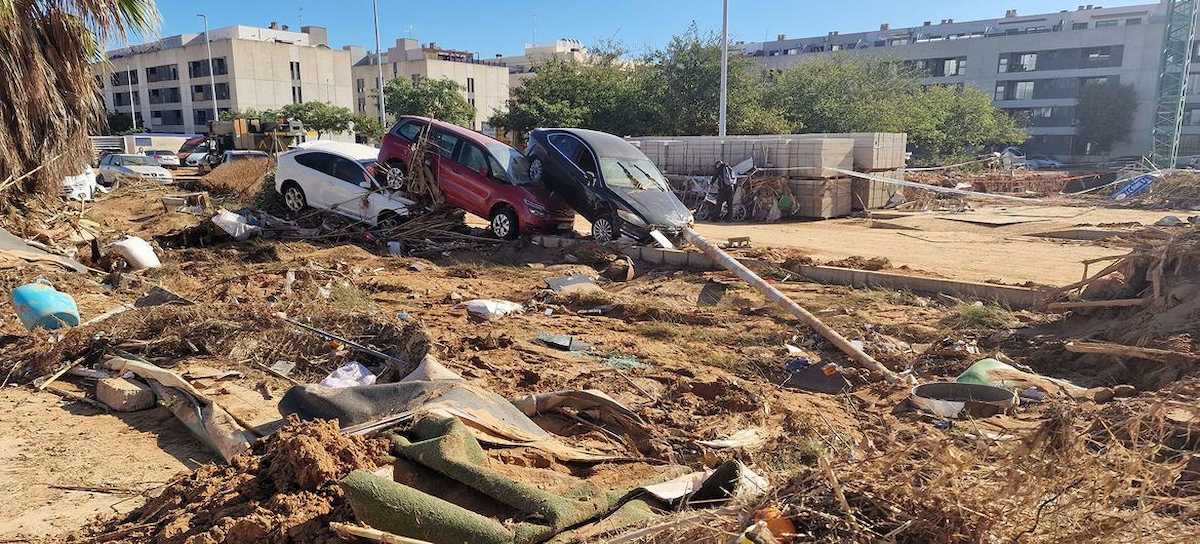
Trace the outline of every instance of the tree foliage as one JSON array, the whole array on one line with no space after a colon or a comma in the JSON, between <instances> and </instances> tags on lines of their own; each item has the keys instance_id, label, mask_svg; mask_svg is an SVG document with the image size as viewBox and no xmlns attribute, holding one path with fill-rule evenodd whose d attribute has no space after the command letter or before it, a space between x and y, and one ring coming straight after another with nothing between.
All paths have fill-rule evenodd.
<instances>
[{"instance_id":1,"label":"tree foliage","mask_svg":"<svg viewBox=\"0 0 1200 544\"><path fill-rule=\"evenodd\" d=\"M1103 84L1099 85L1083 85L1080 90L1076 114L1078 125L1078 136L1081 141L1091 144L1091 153L1101 153L1110 151L1113 145L1127 138L1137 106L1137 94L1133 85Z\"/></svg>"},{"instance_id":2,"label":"tree foliage","mask_svg":"<svg viewBox=\"0 0 1200 544\"><path fill-rule=\"evenodd\" d=\"M110 135L124 135L145 132L145 128L140 126L135 129L133 125L133 120L128 113L118 112L108 112L106 116L106 123L107 129L103 134Z\"/></svg>"},{"instance_id":3,"label":"tree foliage","mask_svg":"<svg viewBox=\"0 0 1200 544\"><path fill-rule=\"evenodd\" d=\"M475 109L466 99L462 88L458 83L448 79L433 79L423 78L415 83L405 78L397 78L388 82L384 90L387 112L393 115L413 115L430 117L469 128L475 117Z\"/></svg>"},{"instance_id":4,"label":"tree foliage","mask_svg":"<svg viewBox=\"0 0 1200 544\"><path fill-rule=\"evenodd\" d=\"M383 135L385 130L378 117L359 114L355 114L352 119L354 133L362 140L368 142L379 142Z\"/></svg>"},{"instance_id":5,"label":"tree foliage","mask_svg":"<svg viewBox=\"0 0 1200 544\"><path fill-rule=\"evenodd\" d=\"M1021 143L1026 136L1006 113L994 107L987 95L973 88L923 87L923 74L895 59L835 55L813 57L780 72L765 73L746 57L730 57L728 87L728 133L733 134L773 134L797 132L906 132L919 153L934 159L991 146ZM547 126L591 128L620 135L710 135L718 132L720 73L720 39L700 33L694 25L661 48L631 62L622 61L622 50L609 44L585 62L559 60L545 63L521 87L513 89L505 111L494 114L490 122L495 126L520 132Z\"/></svg>"},{"instance_id":6,"label":"tree foliage","mask_svg":"<svg viewBox=\"0 0 1200 544\"><path fill-rule=\"evenodd\" d=\"M282 116L300 121L306 129L316 131L319 139L322 135L330 133L345 133L351 131L354 115L348 108L330 105L326 103L313 101L290 104L281 108L279 112Z\"/></svg>"}]
</instances>

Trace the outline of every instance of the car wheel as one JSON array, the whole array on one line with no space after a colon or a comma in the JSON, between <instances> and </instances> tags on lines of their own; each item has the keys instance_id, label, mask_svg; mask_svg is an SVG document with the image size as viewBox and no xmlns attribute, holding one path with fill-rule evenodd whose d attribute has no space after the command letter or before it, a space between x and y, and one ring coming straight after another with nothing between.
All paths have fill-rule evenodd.
<instances>
[{"instance_id":1,"label":"car wheel","mask_svg":"<svg viewBox=\"0 0 1200 544\"><path fill-rule=\"evenodd\" d=\"M617 225L616 220L613 216L608 215L597 218L591 225L591 233L594 240L600 243L608 243L617 239Z\"/></svg>"},{"instance_id":2,"label":"car wheel","mask_svg":"<svg viewBox=\"0 0 1200 544\"><path fill-rule=\"evenodd\" d=\"M386 178L385 180L386 186L390 189L397 190L404 187L406 173L406 169L403 164L398 161L393 161L387 164Z\"/></svg>"},{"instance_id":3,"label":"car wheel","mask_svg":"<svg viewBox=\"0 0 1200 544\"><path fill-rule=\"evenodd\" d=\"M490 229L493 235L500 239L511 240L516 238L519 234L517 216L511 209L502 208L497 210L492 214L490 222Z\"/></svg>"},{"instance_id":4,"label":"car wheel","mask_svg":"<svg viewBox=\"0 0 1200 544\"><path fill-rule=\"evenodd\" d=\"M529 170L530 179L535 182L539 182L540 184L544 171L544 166L542 160L538 158L534 158L530 163Z\"/></svg>"},{"instance_id":5,"label":"car wheel","mask_svg":"<svg viewBox=\"0 0 1200 544\"><path fill-rule=\"evenodd\" d=\"M284 203L288 210L292 212L297 212L301 211L307 207L306 196L304 192L295 182L290 182L285 185L283 192L283 197Z\"/></svg>"}]
</instances>

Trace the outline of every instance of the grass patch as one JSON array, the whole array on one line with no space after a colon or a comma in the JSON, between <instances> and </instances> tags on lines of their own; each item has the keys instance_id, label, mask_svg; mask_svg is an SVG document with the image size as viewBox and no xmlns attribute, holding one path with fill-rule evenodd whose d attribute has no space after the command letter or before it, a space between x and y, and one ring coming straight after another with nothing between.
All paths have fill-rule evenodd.
<instances>
[{"instance_id":1,"label":"grass patch","mask_svg":"<svg viewBox=\"0 0 1200 544\"><path fill-rule=\"evenodd\" d=\"M340 310L361 313L368 313L374 311L376 307L374 302L369 295L355 285L347 283L338 283L331 288L329 300L330 304L335 308Z\"/></svg>"},{"instance_id":2,"label":"grass patch","mask_svg":"<svg viewBox=\"0 0 1200 544\"><path fill-rule=\"evenodd\" d=\"M954 328L973 329L987 329L992 330L1013 328L1020 324L1018 319L1008 310L999 306L986 304L973 304L966 303L957 305L951 309L949 315L942 320L943 325Z\"/></svg>"},{"instance_id":3,"label":"grass patch","mask_svg":"<svg viewBox=\"0 0 1200 544\"><path fill-rule=\"evenodd\" d=\"M605 291L588 290L588 291L555 294L554 300L558 302L571 307L588 308L612 304L615 302L615 296Z\"/></svg>"},{"instance_id":4,"label":"grass patch","mask_svg":"<svg viewBox=\"0 0 1200 544\"><path fill-rule=\"evenodd\" d=\"M676 338L681 335L680 326L673 323L657 321L651 321L642 323L637 325L636 332L643 337L660 340L667 340Z\"/></svg>"}]
</instances>

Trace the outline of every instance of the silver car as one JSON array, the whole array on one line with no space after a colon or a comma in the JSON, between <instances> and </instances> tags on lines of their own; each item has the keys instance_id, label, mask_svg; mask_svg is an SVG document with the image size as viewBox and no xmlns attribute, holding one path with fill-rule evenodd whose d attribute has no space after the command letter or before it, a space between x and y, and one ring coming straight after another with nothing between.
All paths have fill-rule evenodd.
<instances>
[{"instance_id":1,"label":"silver car","mask_svg":"<svg viewBox=\"0 0 1200 544\"><path fill-rule=\"evenodd\" d=\"M100 162L97 177L97 183L103 186L112 188L118 186L120 182L143 179L167 183L173 182L173 175L158 163L156 159L145 155L123 154L111 154L105 156Z\"/></svg>"},{"instance_id":2,"label":"silver car","mask_svg":"<svg viewBox=\"0 0 1200 544\"><path fill-rule=\"evenodd\" d=\"M145 152L145 155L156 160L159 165L169 169L178 168L180 165L180 158L175 152L167 150L150 150Z\"/></svg>"}]
</instances>

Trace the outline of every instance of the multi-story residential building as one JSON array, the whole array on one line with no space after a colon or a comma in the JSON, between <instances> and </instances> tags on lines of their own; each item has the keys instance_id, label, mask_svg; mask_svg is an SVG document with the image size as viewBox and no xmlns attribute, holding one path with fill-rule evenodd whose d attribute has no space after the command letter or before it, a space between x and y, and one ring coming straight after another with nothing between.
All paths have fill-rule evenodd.
<instances>
[{"instance_id":1,"label":"multi-story residential building","mask_svg":"<svg viewBox=\"0 0 1200 544\"><path fill-rule=\"evenodd\" d=\"M578 39L562 38L548 44L525 44L523 55L505 56L497 55L495 60L503 63L509 68L510 88L520 87L524 81L534 76L537 66L553 59L583 62L589 58L588 51Z\"/></svg>"},{"instance_id":2,"label":"multi-story residential building","mask_svg":"<svg viewBox=\"0 0 1200 544\"><path fill-rule=\"evenodd\" d=\"M1023 16L1011 9L1002 18L964 22L945 19L916 27L893 28L883 23L878 31L841 34L835 31L821 37L791 38L781 35L774 41L737 44L739 52L758 60L769 70L780 70L813 57L832 54L873 55L899 58L924 68L926 85L972 85L993 96L995 105L1027 119L1030 138L1026 145L1027 152L1071 156L1088 154L1088 145L1077 136L1075 108L1081 87L1103 83L1131 84L1137 93L1137 108L1125 140L1114 145L1111 155L1143 155L1151 152L1154 109L1167 3L1108 8L1080 6L1074 11ZM1188 108L1180 154L1200 154L1200 98ZM1193 74L1191 82L1198 85L1200 74Z\"/></svg>"},{"instance_id":3,"label":"multi-story residential building","mask_svg":"<svg viewBox=\"0 0 1200 544\"><path fill-rule=\"evenodd\" d=\"M474 53L440 48L436 43L421 45L416 39L400 38L383 55L365 54L361 48L354 47L355 59L352 69L355 112L378 117L379 113L379 65L382 60L384 84L396 78L407 78L415 82L423 78L448 79L459 84L467 100L475 109L475 117L470 128L492 135L496 132L486 123L497 110L503 110L509 97L508 69L501 63L491 60L479 60Z\"/></svg>"},{"instance_id":4,"label":"multi-story residential building","mask_svg":"<svg viewBox=\"0 0 1200 544\"><path fill-rule=\"evenodd\" d=\"M352 52L330 49L326 28L306 25L299 32L290 31L288 27L272 23L269 28L234 26L211 30L213 82L209 76L208 51L204 33L183 34L107 52L108 62L93 65L102 86L105 105L109 112L133 113L138 126L157 132L199 133L207 131L207 122L213 119L214 98L217 112L273 109L304 101L320 101L348 108L353 106L351 72Z\"/></svg>"}]
</instances>

